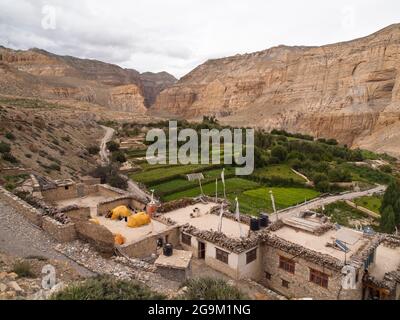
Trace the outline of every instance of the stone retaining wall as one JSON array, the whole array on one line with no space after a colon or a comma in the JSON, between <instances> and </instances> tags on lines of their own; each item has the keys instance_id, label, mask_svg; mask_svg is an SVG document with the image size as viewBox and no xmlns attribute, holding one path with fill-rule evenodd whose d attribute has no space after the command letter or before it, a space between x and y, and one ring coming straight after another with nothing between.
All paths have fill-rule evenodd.
<instances>
[{"instance_id":1,"label":"stone retaining wall","mask_svg":"<svg viewBox=\"0 0 400 320\"><path fill-rule=\"evenodd\" d=\"M76 221L75 226L78 238L88 242L91 244L100 252L110 256L114 253L114 237L112 233L106 227L92 223L88 221Z\"/></svg>"},{"instance_id":2,"label":"stone retaining wall","mask_svg":"<svg viewBox=\"0 0 400 320\"><path fill-rule=\"evenodd\" d=\"M155 234L151 236L145 236L144 238L134 242L135 243L128 243L121 246L119 248L123 253L132 258L144 258L148 257L153 253L157 253L157 239L162 238L164 242L172 243L173 247L177 247L180 242L180 233L178 227L171 227L166 230L162 232Z\"/></svg>"},{"instance_id":3,"label":"stone retaining wall","mask_svg":"<svg viewBox=\"0 0 400 320\"><path fill-rule=\"evenodd\" d=\"M76 239L75 227L73 223L63 224L59 222L48 216L43 215L40 211L30 205L18 197L9 192L3 188L0 187L0 198L8 204L15 209L21 214L30 222L35 225L41 228L48 233L57 240L61 242L67 242L72 241Z\"/></svg>"}]
</instances>

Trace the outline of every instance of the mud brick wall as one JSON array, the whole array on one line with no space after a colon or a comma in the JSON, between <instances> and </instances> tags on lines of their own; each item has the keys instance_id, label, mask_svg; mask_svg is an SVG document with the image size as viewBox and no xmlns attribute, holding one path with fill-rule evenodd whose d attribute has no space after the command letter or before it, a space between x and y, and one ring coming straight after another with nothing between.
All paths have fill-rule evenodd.
<instances>
[{"instance_id":1,"label":"mud brick wall","mask_svg":"<svg viewBox=\"0 0 400 320\"><path fill-rule=\"evenodd\" d=\"M165 244L167 236L168 242L172 244L175 249L180 243L180 233L178 227L171 227L163 232L158 233L154 235L145 237L133 243L128 243L121 246L119 248L123 253L132 258L142 258L149 257L153 253L157 253L157 239L162 238Z\"/></svg>"},{"instance_id":2,"label":"mud brick wall","mask_svg":"<svg viewBox=\"0 0 400 320\"><path fill-rule=\"evenodd\" d=\"M54 238L58 241L63 243L65 242L69 242L73 241L77 239L77 233L76 235L75 225L72 223L66 224L64 225L53 219L48 217L44 217L42 227L44 231L45 231Z\"/></svg>"},{"instance_id":3,"label":"mud brick wall","mask_svg":"<svg viewBox=\"0 0 400 320\"><path fill-rule=\"evenodd\" d=\"M358 282L358 286L357 290L343 290L341 287L342 276L340 270L331 269L311 262L300 257L293 258L294 256L274 247L262 245L261 247L263 260L262 264L264 275L260 282L265 286L289 298L310 298L324 300L346 300L361 299L362 291L362 282L360 277ZM328 288L323 287L310 281L310 268L324 273L329 275ZM282 256L291 259L295 262L295 273L293 274L279 268L279 257ZM288 289L282 285L282 280L289 282ZM271 274L271 279L267 279L265 272Z\"/></svg>"},{"instance_id":4,"label":"mud brick wall","mask_svg":"<svg viewBox=\"0 0 400 320\"><path fill-rule=\"evenodd\" d=\"M189 267L185 269L180 269L168 267L161 266L157 266L157 272L162 276L167 279L178 282L183 282L187 280L191 275L191 267L189 264Z\"/></svg>"}]
</instances>

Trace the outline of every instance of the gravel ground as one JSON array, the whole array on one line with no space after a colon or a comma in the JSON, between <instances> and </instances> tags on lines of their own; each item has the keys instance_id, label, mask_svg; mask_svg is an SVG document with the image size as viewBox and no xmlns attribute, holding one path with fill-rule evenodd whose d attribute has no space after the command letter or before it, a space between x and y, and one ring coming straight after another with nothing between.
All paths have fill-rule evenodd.
<instances>
[{"instance_id":1,"label":"gravel ground","mask_svg":"<svg viewBox=\"0 0 400 320\"><path fill-rule=\"evenodd\" d=\"M94 275L94 273L81 266L58 252L54 248L57 243L40 229L30 223L14 209L8 205L0 202L0 252L19 257L40 256L46 257L48 259L64 261L68 262L81 276L86 277Z\"/></svg>"}]
</instances>

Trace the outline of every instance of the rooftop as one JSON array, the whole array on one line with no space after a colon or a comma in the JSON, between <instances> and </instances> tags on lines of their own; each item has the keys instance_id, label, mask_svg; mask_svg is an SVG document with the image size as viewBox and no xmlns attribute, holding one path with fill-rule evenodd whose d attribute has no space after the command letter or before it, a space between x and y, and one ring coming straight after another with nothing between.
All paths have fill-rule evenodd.
<instances>
[{"instance_id":1,"label":"rooftop","mask_svg":"<svg viewBox=\"0 0 400 320\"><path fill-rule=\"evenodd\" d=\"M378 246L376 252L375 263L369 268L369 272L371 276L378 280L383 280L384 276L387 272L396 271L400 266L400 247L395 248L391 248L382 244Z\"/></svg>"},{"instance_id":2,"label":"rooftop","mask_svg":"<svg viewBox=\"0 0 400 320\"><path fill-rule=\"evenodd\" d=\"M314 234L287 226L285 226L271 233L282 239L302 246L306 248L335 258L343 262L347 259L348 260L352 255L356 253L367 244L371 241L363 237L363 233L358 231L346 228L341 228L338 230L331 229L320 235ZM349 251L346 253L338 248L333 247L334 241L339 240L345 244Z\"/></svg>"},{"instance_id":3,"label":"rooftop","mask_svg":"<svg viewBox=\"0 0 400 320\"><path fill-rule=\"evenodd\" d=\"M219 205L213 202L205 204L201 203L185 207L180 209L174 210L164 214L164 217L169 218L176 222L178 225L182 225L189 224L198 229L204 231L211 231L209 230L217 231L219 223L219 216L214 214L207 213L214 207ZM223 217L222 226L222 233L229 237L234 238L240 238L240 231L238 222L227 218ZM247 236L249 229L249 225L240 222L240 224L243 234ZM199 208L199 215L193 218L190 216L195 208Z\"/></svg>"},{"instance_id":4,"label":"rooftop","mask_svg":"<svg viewBox=\"0 0 400 320\"><path fill-rule=\"evenodd\" d=\"M155 262L155 266L168 267L178 269L184 269L188 268L193 254L192 253L191 251L175 250L174 249L172 257L170 256L160 255Z\"/></svg>"}]
</instances>

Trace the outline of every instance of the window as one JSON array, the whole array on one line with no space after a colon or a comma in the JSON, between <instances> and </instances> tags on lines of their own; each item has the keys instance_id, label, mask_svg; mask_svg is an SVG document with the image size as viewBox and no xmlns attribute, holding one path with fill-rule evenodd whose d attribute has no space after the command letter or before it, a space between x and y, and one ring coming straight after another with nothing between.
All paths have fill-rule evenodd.
<instances>
[{"instance_id":1,"label":"window","mask_svg":"<svg viewBox=\"0 0 400 320\"><path fill-rule=\"evenodd\" d=\"M248 264L256 260L257 258L257 249L258 248L254 249L246 253L246 264Z\"/></svg>"},{"instance_id":2,"label":"window","mask_svg":"<svg viewBox=\"0 0 400 320\"><path fill-rule=\"evenodd\" d=\"M65 186L65 190L69 190L69 186Z\"/></svg>"},{"instance_id":3,"label":"window","mask_svg":"<svg viewBox=\"0 0 400 320\"><path fill-rule=\"evenodd\" d=\"M229 253L219 249L216 249L216 259L226 264L228 264L228 261Z\"/></svg>"},{"instance_id":4,"label":"window","mask_svg":"<svg viewBox=\"0 0 400 320\"><path fill-rule=\"evenodd\" d=\"M268 272L265 272L265 277L267 280L271 280L272 275Z\"/></svg>"},{"instance_id":5,"label":"window","mask_svg":"<svg viewBox=\"0 0 400 320\"><path fill-rule=\"evenodd\" d=\"M280 268L290 273L294 274L295 272L295 262L292 261L292 260L285 257L280 256L279 259L279 268Z\"/></svg>"},{"instance_id":6,"label":"window","mask_svg":"<svg viewBox=\"0 0 400 320\"><path fill-rule=\"evenodd\" d=\"M310 269L310 282L312 282L322 287L327 288L328 288L328 280L329 276L326 274L322 272L312 269Z\"/></svg>"},{"instance_id":7,"label":"window","mask_svg":"<svg viewBox=\"0 0 400 320\"><path fill-rule=\"evenodd\" d=\"M282 287L289 288L289 282L283 279L282 280Z\"/></svg>"},{"instance_id":8,"label":"window","mask_svg":"<svg viewBox=\"0 0 400 320\"><path fill-rule=\"evenodd\" d=\"M182 243L186 245L191 246L191 236L182 233Z\"/></svg>"}]
</instances>

